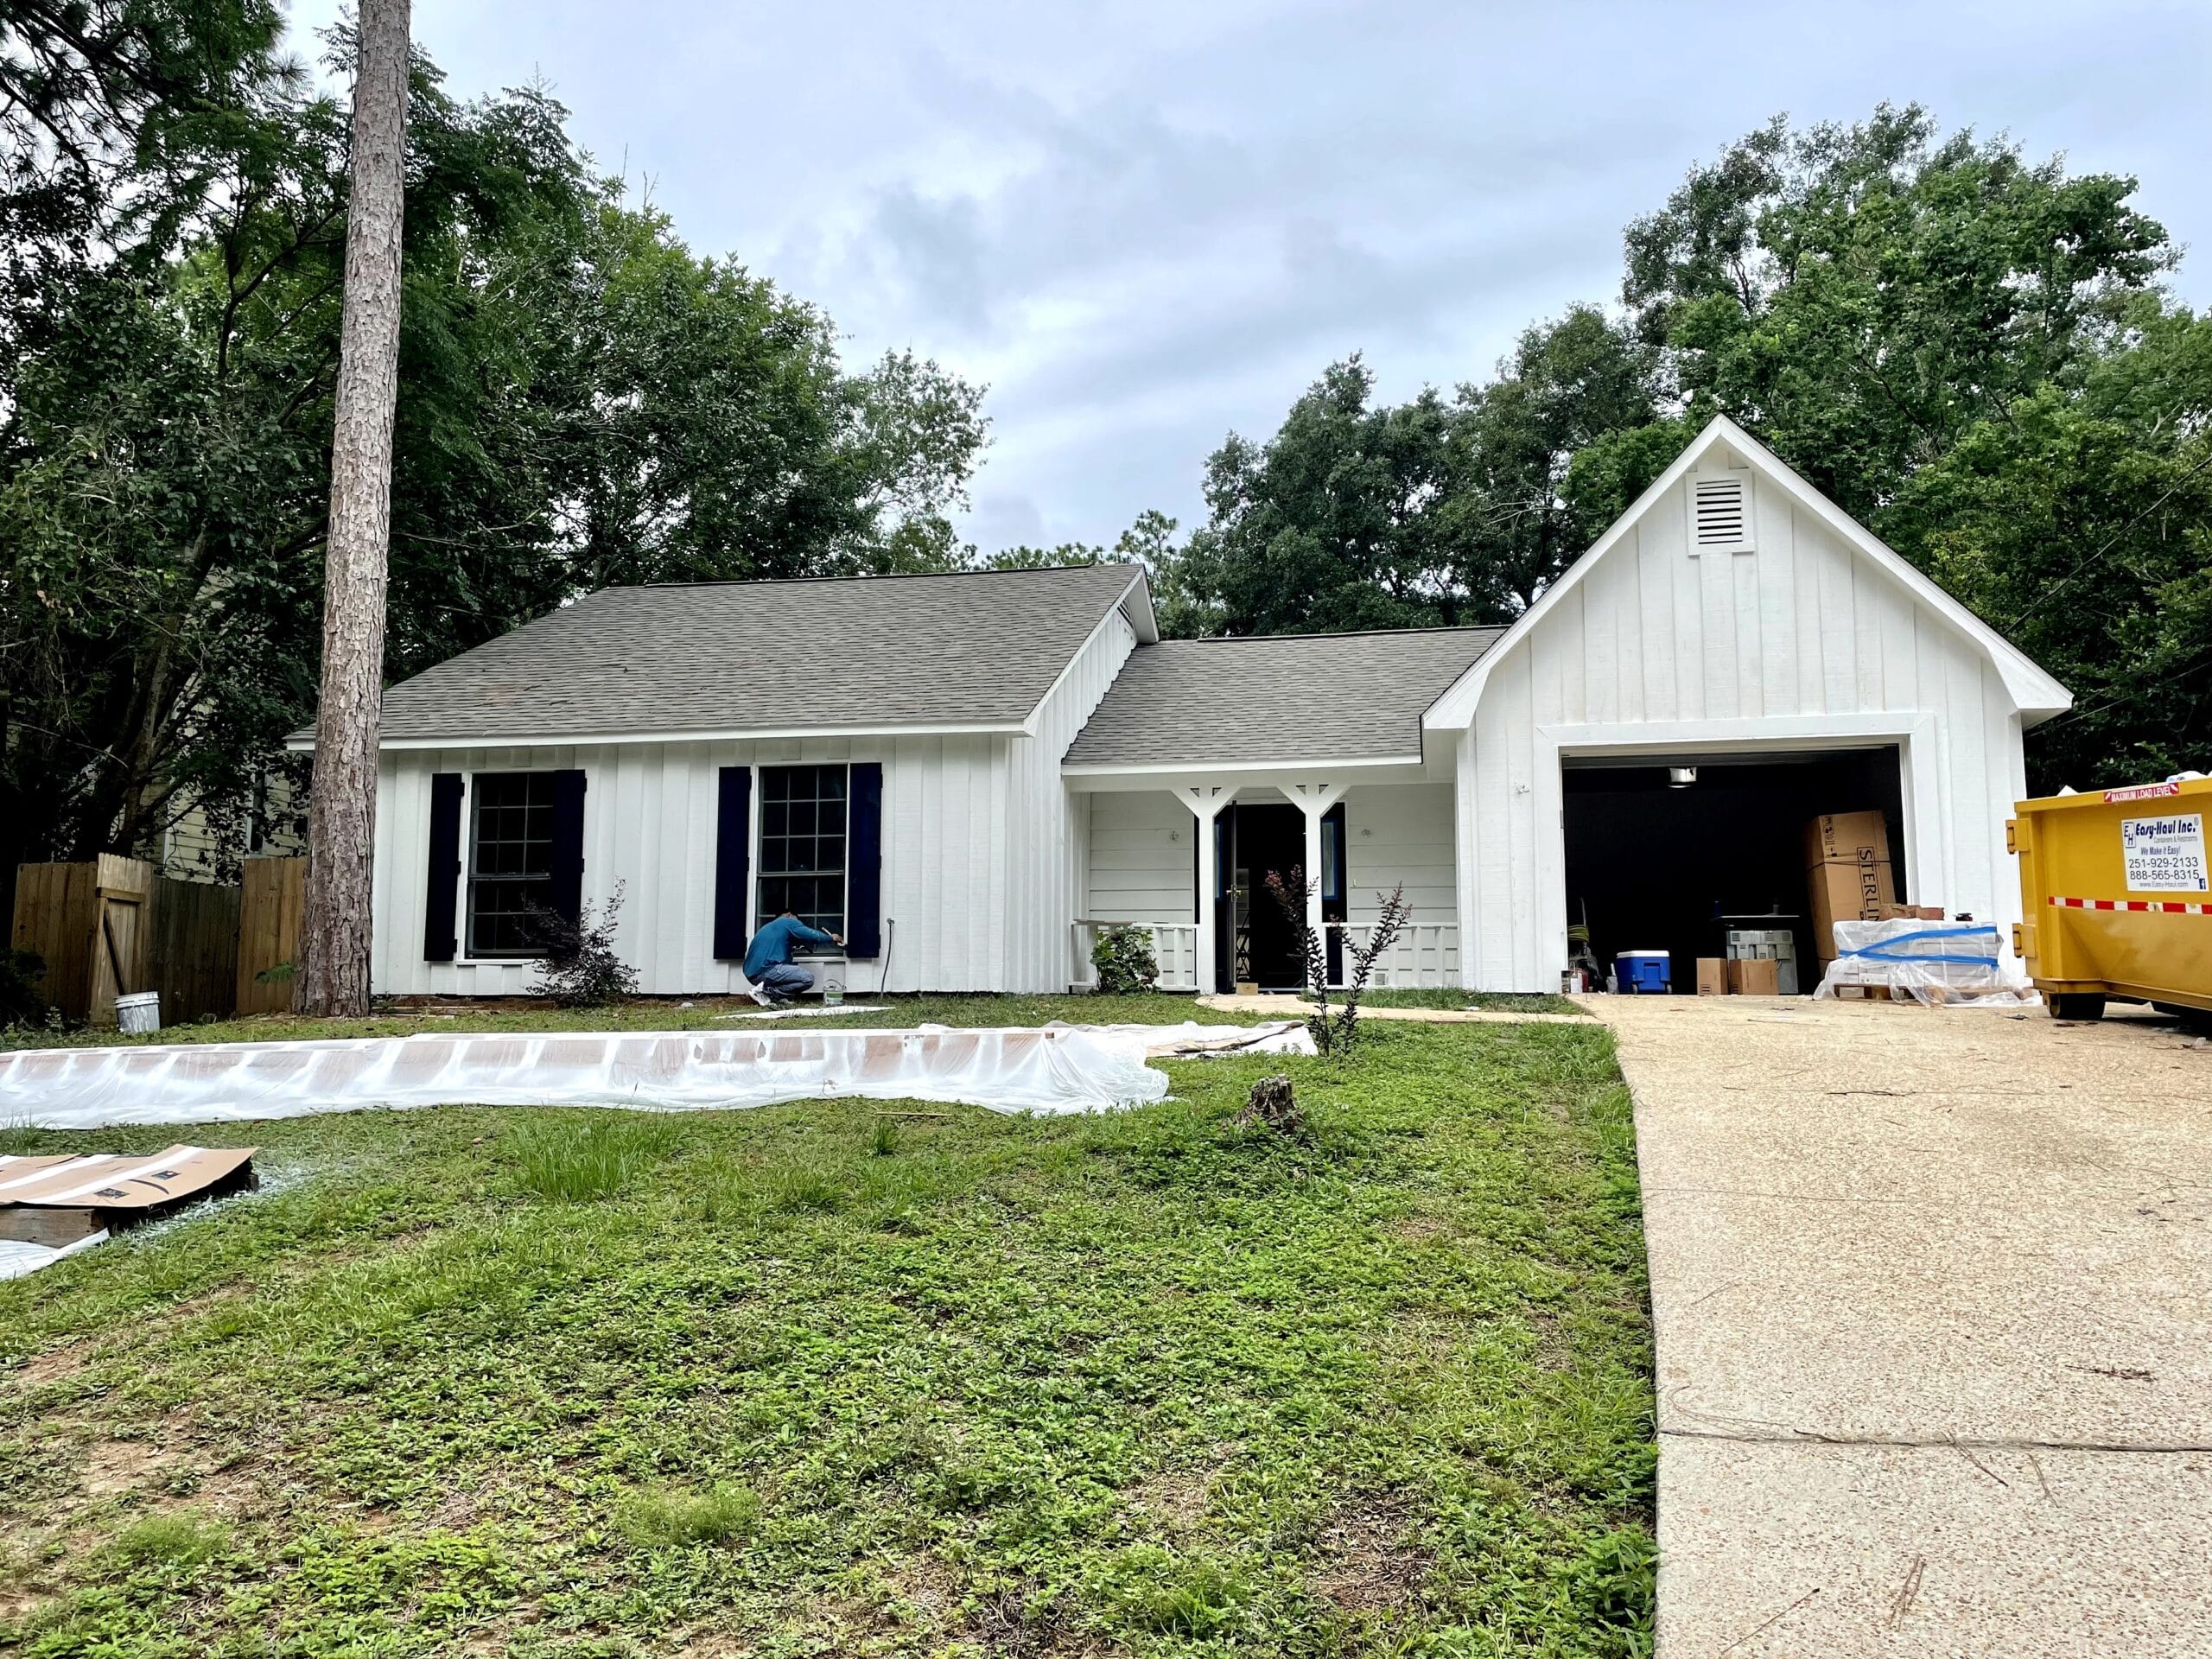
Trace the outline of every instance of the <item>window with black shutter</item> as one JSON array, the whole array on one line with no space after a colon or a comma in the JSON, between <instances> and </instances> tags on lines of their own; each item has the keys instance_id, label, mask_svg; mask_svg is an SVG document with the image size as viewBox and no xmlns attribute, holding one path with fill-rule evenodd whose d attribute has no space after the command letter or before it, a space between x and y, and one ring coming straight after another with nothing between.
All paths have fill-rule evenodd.
<instances>
[{"instance_id":1,"label":"window with black shutter","mask_svg":"<svg viewBox=\"0 0 2212 1659\"><path fill-rule=\"evenodd\" d=\"M550 772L475 773L471 779L467 877L467 949L472 957L529 957L540 953L531 920L534 911L555 909L553 891L556 773Z\"/></svg>"},{"instance_id":2,"label":"window with black shutter","mask_svg":"<svg viewBox=\"0 0 2212 1659\"><path fill-rule=\"evenodd\" d=\"M846 918L849 782L846 765L766 766L760 768L760 820L758 915L763 923L788 910L810 926L832 933L842 933Z\"/></svg>"}]
</instances>

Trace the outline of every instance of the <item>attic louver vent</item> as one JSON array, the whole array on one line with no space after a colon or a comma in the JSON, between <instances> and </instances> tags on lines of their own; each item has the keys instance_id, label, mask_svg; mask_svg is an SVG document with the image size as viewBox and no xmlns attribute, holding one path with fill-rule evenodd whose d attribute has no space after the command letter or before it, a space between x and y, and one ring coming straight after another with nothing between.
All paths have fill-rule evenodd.
<instances>
[{"instance_id":1,"label":"attic louver vent","mask_svg":"<svg viewBox=\"0 0 2212 1659\"><path fill-rule=\"evenodd\" d=\"M1739 550L1751 547L1747 480L1740 477L1712 476L1695 478L1692 499L1692 543L1694 549Z\"/></svg>"}]
</instances>

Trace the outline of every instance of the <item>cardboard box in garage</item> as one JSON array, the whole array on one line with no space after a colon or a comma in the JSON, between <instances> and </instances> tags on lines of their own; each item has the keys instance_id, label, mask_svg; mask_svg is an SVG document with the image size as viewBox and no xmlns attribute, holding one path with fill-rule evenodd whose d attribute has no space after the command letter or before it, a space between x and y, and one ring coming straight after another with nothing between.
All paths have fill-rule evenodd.
<instances>
[{"instance_id":1,"label":"cardboard box in garage","mask_svg":"<svg viewBox=\"0 0 2212 1659\"><path fill-rule=\"evenodd\" d=\"M1878 810L1823 815L1807 824L1805 840L1809 902L1816 954L1823 964L1836 958L1833 925L1837 920L1879 920L1884 907L1897 905L1885 815Z\"/></svg>"},{"instance_id":2,"label":"cardboard box in garage","mask_svg":"<svg viewBox=\"0 0 2212 1659\"><path fill-rule=\"evenodd\" d=\"M1726 991L1731 995L1779 996L1779 965L1776 958L1730 958L1726 963Z\"/></svg>"},{"instance_id":3,"label":"cardboard box in garage","mask_svg":"<svg viewBox=\"0 0 2212 1659\"><path fill-rule=\"evenodd\" d=\"M1723 958L1700 957L1696 959L1696 994L1700 996L1714 996L1725 995L1727 991L1726 962Z\"/></svg>"}]
</instances>

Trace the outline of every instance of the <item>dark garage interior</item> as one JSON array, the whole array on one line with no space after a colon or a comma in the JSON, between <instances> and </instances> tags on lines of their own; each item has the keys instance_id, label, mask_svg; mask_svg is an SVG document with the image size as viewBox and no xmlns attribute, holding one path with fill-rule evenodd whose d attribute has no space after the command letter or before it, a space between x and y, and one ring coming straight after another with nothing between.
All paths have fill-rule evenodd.
<instances>
[{"instance_id":1,"label":"dark garage interior","mask_svg":"<svg viewBox=\"0 0 2212 1659\"><path fill-rule=\"evenodd\" d=\"M1902 795L1897 752L1886 747L1777 756L1688 757L1662 762L1570 757L1562 763L1567 916L1571 925L1586 920L1594 952L1604 969L1624 950L1668 950L1675 993L1694 993L1696 958L1725 956L1724 928L1718 917L1783 912L1795 937L1801 994L1818 982L1803 851L1805 825L1821 814L1878 810L1885 813L1898 900L1909 901L1901 854ZM1679 787L1670 782L1670 767L1694 768L1696 781Z\"/></svg>"}]
</instances>

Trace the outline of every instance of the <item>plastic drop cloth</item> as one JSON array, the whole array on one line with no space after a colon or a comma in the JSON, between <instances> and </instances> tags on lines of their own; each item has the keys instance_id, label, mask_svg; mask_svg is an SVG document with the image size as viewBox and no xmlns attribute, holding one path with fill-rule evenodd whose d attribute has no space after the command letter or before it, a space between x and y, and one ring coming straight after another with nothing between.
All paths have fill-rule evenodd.
<instances>
[{"instance_id":1,"label":"plastic drop cloth","mask_svg":"<svg viewBox=\"0 0 2212 1659\"><path fill-rule=\"evenodd\" d=\"M20 1051L0 1055L0 1120L47 1129L271 1119L355 1109L459 1104L619 1107L664 1111L745 1108L806 1098L838 1096L969 1103L1003 1112L1054 1115L1117 1109L1163 1099L1169 1079L1146 1062L1165 1033L1172 1052L1183 1028L1055 1027L1043 1028L628 1033L426 1033L397 1038ZM1271 1028L1236 1028L1231 1034L1257 1040Z\"/></svg>"},{"instance_id":2,"label":"plastic drop cloth","mask_svg":"<svg viewBox=\"0 0 2212 1659\"><path fill-rule=\"evenodd\" d=\"M1929 922L1911 918L1883 921L1839 920L1833 925L1838 953L1814 993L1815 999L1836 997L1838 987L1854 986L1905 991L1927 1006L2014 1007L2037 1005L2041 1000L2024 976L2002 962L1997 929L1992 924Z\"/></svg>"}]
</instances>

